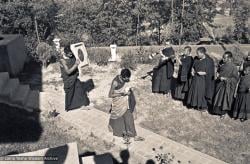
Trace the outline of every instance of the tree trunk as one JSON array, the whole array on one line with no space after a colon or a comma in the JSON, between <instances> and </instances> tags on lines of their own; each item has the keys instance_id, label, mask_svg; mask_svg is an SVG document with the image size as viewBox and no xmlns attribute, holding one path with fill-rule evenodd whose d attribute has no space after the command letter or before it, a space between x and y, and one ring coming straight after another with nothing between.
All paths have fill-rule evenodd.
<instances>
[{"instance_id":1,"label":"tree trunk","mask_svg":"<svg viewBox=\"0 0 250 164\"><path fill-rule=\"evenodd\" d=\"M183 20L184 10L185 0L183 0L182 8L181 17L181 24L180 35L179 40L179 44L180 46L182 42L183 28Z\"/></svg>"},{"instance_id":2,"label":"tree trunk","mask_svg":"<svg viewBox=\"0 0 250 164\"><path fill-rule=\"evenodd\" d=\"M173 25L174 19L174 4L173 0L171 2L171 21Z\"/></svg>"},{"instance_id":3,"label":"tree trunk","mask_svg":"<svg viewBox=\"0 0 250 164\"><path fill-rule=\"evenodd\" d=\"M111 16L109 16L109 32L108 30L109 34L109 40L110 44L114 44L114 41L112 35L113 32L111 31L111 27L113 23L113 18L114 12L113 5L111 11Z\"/></svg>"},{"instance_id":4,"label":"tree trunk","mask_svg":"<svg viewBox=\"0 0 250 164\"><path fill-rule=\"evenodd\" d=\"M136 46L138 46L139 32L140 18L139 17L140 15L138 13L137 20L137 27L136 40Z\"/></svg>"},{"instance_id":5,"label":"tree trunk","mask_svg":"<svg viewBox=\"0 0 250 164\"><path fill-rule=\"evenodd\" d=\"M38 29L37 20L35 15L34 19L35 25L35 29L37 37L38 43L40 43L40 41Z\"/></svg>"},{"instance_id":6,"label":"tree trunk","mask_svg":"<svg viewBox=\"0 0 250 164\"><path fill-rule=\"evenodd\" d=\"M161 24L159 20L158 31L158 45L162 44L161 43Z\"/></svg>"}]
</instances>

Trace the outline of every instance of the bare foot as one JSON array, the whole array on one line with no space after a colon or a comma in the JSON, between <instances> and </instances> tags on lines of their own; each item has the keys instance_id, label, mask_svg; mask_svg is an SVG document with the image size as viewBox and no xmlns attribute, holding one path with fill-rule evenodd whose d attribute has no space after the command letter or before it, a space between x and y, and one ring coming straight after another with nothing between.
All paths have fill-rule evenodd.
<instances>
[{"instance_id":1,"label":"bare foot","mask_svg":"<svg viewBox=\"0 0 250 164\"><path fill-rule=\"evenodd\" d=\"M84 106L79 109L83 110L91 110L91 108L87 106Z\"/></svg>"},{"instance_id":2,"label":"bare foot","mask_svg":"<svg viewBox=\"0 0 250 164\"><path fill-rule=\"evenodd\" d=\"M139 136L135 136L134 139L134 141L144 141L145 139L144 138Z\"/></svg>"},{"instance_id":3,"label":"bare foot","mask_svg":"<svg viewBox=\"0 0 250 164\"><path fill-rule=\"evenodd\" d=\"M91 103L87 106L83 106L82 105L81 110L90 110L94 108L94 104L92 103Z\"/></svg>"},{"instance_id":4,"label":"bare foot","mask_svg":"<svg viewBox=\"0 0 250 164\"><path fill-rule=\"evenodd\" d=\"M248 119L241 118L240 121L243 122L247 120Z\"/></svg>"},{"instance_id":5,"label":"bare foot","mask_svg":"<svg viewBox=\"0 0 250 164\"><path fill-rule=\"evenodd\" d=\"M221 114L220 119L224 119L226 117L225 113L224 115L222 115Z\"/></svg>"}]
</instances>

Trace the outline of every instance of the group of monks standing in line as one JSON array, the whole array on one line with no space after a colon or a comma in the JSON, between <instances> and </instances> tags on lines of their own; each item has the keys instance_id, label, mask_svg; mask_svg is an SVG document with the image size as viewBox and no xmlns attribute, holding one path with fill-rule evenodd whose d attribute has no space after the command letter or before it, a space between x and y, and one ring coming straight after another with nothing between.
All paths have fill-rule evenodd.
<instances>
[{"instance_id":1,"label":"group of monks standing in line","mask_svg":"<svg viewBox=\"0 0 250 164\"><path fill-rule=\"evenodd\" d=\"M193 108L200 111L207 111L212 114L219 115L224 118L226 114L235 119L240 119L242 122L246 120L250 117L250 53L242 62L240 66L235 65L232 52L228 51L224 52L222 59L217 65L212 58L208 55L205 47L198 47L194 58L191 53L193 49L189 46L184 47L184 53L179 56L175 55L175 51L171 46L160 51L161 58L158 65L153 69L152 86L152 93L160 93L170 95L175 99L183 101L183 104L189 108ZM178 66L177 76L174 76L176 65Z\"/></svg>"},{"instance_id":2,"label":"group of monks standing in line","mask_svg":"<svg viewBox=\"0 0 250 164\"><path fill-rule=\"evenodd\" d=\"M184 53L179 56L175 55L175 51L171 46L160 51L161 58L158 65L153 69L152 84L152 93L161 93L169 95L171 92L173 98L180 100L188 107L203 111L209 111L209 113L220 115L222 119L228 113L231 117L244 121L248 119L250 115L250 53L238 68L234 63L233 54L229 51L224 52L222 60L216 65L214 60L208 55L204 47L197 48L195 58L191 54L192 50L190 46L184 47ZM110 110L109 129L114 136L121 137L128 136L134 138L134 141L145 141L143 137L138 136L135 127L133 114L136 108L136 101L133 89L129 84L131 76L131 71L125 68L121 70L120 74L115 76L112 82L108 96L112 101ZM70 45L66 45L60 57L60 65L61 73L64 85L65 97L65 110L68 111L79 108L84 109L90 109L91 105L87 94L90 89L86 84L78 79L79 74L78 65L81 63L75 58L70 49ZM178 69L177 77L175 76L176 70L176 65Z\"/></svg>"}]
</instances>

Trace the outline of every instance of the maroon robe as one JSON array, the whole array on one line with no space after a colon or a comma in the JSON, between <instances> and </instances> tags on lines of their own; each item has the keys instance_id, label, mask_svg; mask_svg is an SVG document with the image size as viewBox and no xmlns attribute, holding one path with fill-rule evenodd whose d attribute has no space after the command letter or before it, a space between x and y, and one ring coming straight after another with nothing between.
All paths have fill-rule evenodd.
<instances>
[{"instance_id":1,"label":"maroon robe","mask_svg":"<svg viewBox=\"0 0 250 164\"><path fill-rule=\"evenodd\" d=\"M221 115L225 114L226 112L231 110L231 107L233 102L235 89L238 81L238 71L236 66L232 63L227 63L220 65L218 70L219 76L220 77L224 77L228 79L224 81L222 81L219 79L217 80L216 85L214 98L213 103L213 108L212 113L216 114Z\"/></svg>"},{"instance_id":2,"label":"maroon robe","mask_svg":"<svg viewBox=\"0 0 250 164\"><path fill-rule=\"evenodd\" d=\"M233 117L235 118L244 119L248 119L250 116L250 94L249 90L250 86L250 75L244 75L246 76L242 76L238 87L238 91L237 94L233 111Z\"/></svg>"},{"instance_id":3,"label":"maroon robe","mask_svg":"<svg viewBox=\"0 0 250 164\"><path fill-rule=\"evenodd\" d=\"M194 108L201 109L208 108L208 105L212 102L212 98L214 91L214 63L212 59L210 57L206 56L204 59L200 59L196 58L194 61L193 68L194 69L196 73L195 74L192 78L191 85L188 93L187 100L187 105ZM206 72L206 75L198 75L197 72Z\"/></svg>"}]
</instances>

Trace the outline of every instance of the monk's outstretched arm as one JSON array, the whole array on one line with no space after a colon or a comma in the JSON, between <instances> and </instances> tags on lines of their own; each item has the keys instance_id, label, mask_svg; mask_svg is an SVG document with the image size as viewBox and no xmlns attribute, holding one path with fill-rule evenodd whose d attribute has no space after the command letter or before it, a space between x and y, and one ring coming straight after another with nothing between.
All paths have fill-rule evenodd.
<instances>
[{"instance_id":1,"label":"monk's outstretched arm","mask_svg":"<svg viewBox=\"0 0 250 164\"><path fill-rule=\"evenodd\" d=\"M240 65L239 70L240 71L242 72L243 70L244 65L244 61L242 61Z\"/></svg>"}]
</instances>

